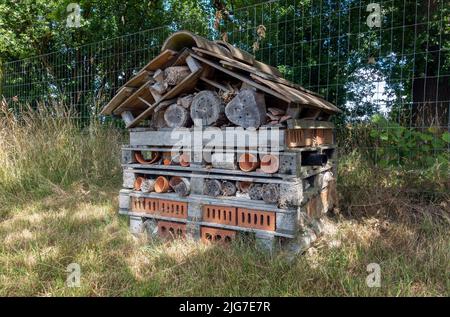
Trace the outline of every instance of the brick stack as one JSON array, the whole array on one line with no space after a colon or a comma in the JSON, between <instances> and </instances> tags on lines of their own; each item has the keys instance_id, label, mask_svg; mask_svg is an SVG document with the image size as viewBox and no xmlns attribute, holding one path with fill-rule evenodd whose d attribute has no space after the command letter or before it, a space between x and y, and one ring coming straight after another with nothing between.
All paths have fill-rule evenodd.
<instances>
[{"instance_id":1,"label":"brick stack","mask_svg":"<svg viewBox=\"0 0 450 317\"><path fill-rule=\"evenodd\" d=\"M320 96L282 78L277 69L257 61L249 54L221 41L212 42L186 31L174 33L167 39L160 54L129 80L103 110L102 114L121 116L129 130L130 142L122 148L123 186L119 196L120 213L129 216L131 233L147 232L150 237L158 236L163 238L186 237L203 240L208 243L228 243L240 236L249 235L254 237L258 245L270 250L280 245L294 252L302 252L320 235L322 228L321 217L336 204L336 148L334 144L333 125L328 119L339 110Z\"/></svg>"}]
</instances>

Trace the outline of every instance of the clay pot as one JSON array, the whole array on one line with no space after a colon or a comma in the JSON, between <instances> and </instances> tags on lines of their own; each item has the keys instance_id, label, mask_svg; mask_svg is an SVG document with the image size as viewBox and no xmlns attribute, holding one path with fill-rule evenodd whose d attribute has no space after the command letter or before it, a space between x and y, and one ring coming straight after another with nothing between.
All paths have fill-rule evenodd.
<instances>
[{"instance_id":1,"label":"clay pot","mask_svg":"<svg viewBox=\"0 0 450 317\"><path fill-rule=\"evenodd\" d=\"M144 157L141 151L135 151L134 154L135 159L138 163L143 164L153 164L157 162L157 161L160 157L160 153L158 152L151 152L151 158L147 160Z\"/></svg>"},{"instance_id":2,"label":"clay pot","mask_svg":"<svg viewBox=\"0 0 450 317\"><path fill-rule=\"evenodd\" d=\"M188 153L184 153L180 155L179 160L180 166L187 167L191 166L190 165L190 155L186 154Z\"/></svg>"},{"instance_id":3,"label":"clay pot","mask_svg":"<svg viewBox=\"0 0 450 317\"><path fill-rule=\"evenodd\" d=\"M241 192L244 193L248 193L250 185L253 183L249 182L243 181L238 181L236 184L237 189Z\"/></svg>"},{"instance_id":4,"label":"clay pot","mask_svg":"<svg viewBox=\"0 0 450 317\"><path fill-rule=\"evenodd\" d=\"M258 160L256 155L248 153L245 153L240 156L238 161L239 167L242 171L246 172L250 172L255 170L258 168L259 164Z\"/></svg>"},{"instance_id":5,"label":"clay pot","mask_svg":"<svg viewBox=\"0 0 450 317\"><path fill-rule=\"evenodd\" d=\"M164 152L163 155L163 159L162 161L163 165L170 165L172 161L171 153L169 152Z\"/></svg>"},{"instance_id":6,"label":"clay pot","mask_svg":"<svg viewBox=\"0 0 450 317\"><path fill-rule=\"evenodd\" d=\"M162 176L160 176L156 178L154 188L156 193L163 193L167 192L170 188L169 181L166 177Z\"/></svg>"},{"instance_id":7,"label":"clay pot","mask_svg":"<svg viewBox=\"0 0 450 317\"><path fill-rule=\"evenodd\" d=\"M265 173L267 173L271 174L276 173L279 169L279 159L278 155L268 154L267 154L262 157L260 165L261 170Z\"/></svg>"},{"instance_id":8,"label":"clay pot","mask_svg":"<svg viewBox=\"0 0 450 317\"><path fill-rule=\"evenodd\" d=\"M146 179L143 177L137 177L134 182L134 190L138 191L142 190L141 189L142 182Z\"/></svg>"}]
</instances>

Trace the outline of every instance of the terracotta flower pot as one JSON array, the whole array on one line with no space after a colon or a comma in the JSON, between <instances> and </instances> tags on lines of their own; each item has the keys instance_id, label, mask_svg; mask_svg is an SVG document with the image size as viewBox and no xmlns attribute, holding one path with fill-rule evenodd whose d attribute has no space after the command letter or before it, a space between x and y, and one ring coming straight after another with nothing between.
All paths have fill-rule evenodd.
<instances>
[{"instance_id":1,"label":"terracotta flower pot","mask_svg":"<svg viewBox=\"0 0 450 317\"><path fill-rule=\"evenodd\" d=\"M244 193L248 193L250 185L253 183L249 182L243 181L238 181L236 184L237 189L241 192Z\"/></svg>"},{"instance_id":2,"label":"terracotta flower pot","mask_svg":"<svg viewBox=\"0 0 450 317\"><path fill-rule=\"evenodd\" d=\"M160 176L156 178L154 188L156 193L164 193L168 191L170 187L169 185L169 181L166 177L162 176Z\"/></svg>"},{"instance_id":3,"label":"terracotta flower pot","mask_svg":"<svg viewBox=\"0 0 450 317\"><path fill-rule=\"evenodd\" d=\"M160 157L160 153L158 152L151 152L151 158L147 160L144 157L141 151L135 151L134 154L135 159L138 163L143 164L153 164L157 162L157 161Z\"/></svg>"},{"instance_id":4,"label":"terracotta flower pot","mask_svg":"<svg viewBox=\"0 0 450 317\"><path fill-rule=\"evenodd\" d=\"M181 153L179 160L180 166L187 167L191 166L190 165L190 155L186 154L188 153L183 153L182 155Z\"/></svg>"},{"instance_id":5,"label":"terracotta flower pot","mask_svg":"<svg viewBox=\"0 0 450 317\"><path fill-rule=\"evenodd\" d=\"M141 189L142 182L146 179L143 177L137 177L134 182L134 190L138 191L142 190Z\"/></svg>"},{"instance_id":6,"label":"terracotta flower pot","mask_svg":"<svg viewBox=\"0 0 450 317\"><path fill-rule=\"evenodd\" d=\"M239 167L242 171L249 172L253 171L257 169L259 165L259 163L256 155L248 153L245 153L240 156L238 161Z\"/></svg>"},{"instance_id":7,"label":"terracotta flower pot","mask_svg":"<svg viewBox=\"0 0 450 317\"><path fill-rule=\"evenodd\" d=\"M164 152L163 155L163 159L162 161L163 165L170 165L172 161L171 153L169 152Z\"/></svg>"},{"instance_id":8,"label":"terracotta flower pot","mask_svg":"<svg viewBox=\"0 0 450 317\"><path fill-rule=\"evenodd\" d=\"M271 174L276 173L279 169L279 159L278 155L268 154L267 154L262 157L260 167L263 172Z\"/></svg>"}]
</instances>

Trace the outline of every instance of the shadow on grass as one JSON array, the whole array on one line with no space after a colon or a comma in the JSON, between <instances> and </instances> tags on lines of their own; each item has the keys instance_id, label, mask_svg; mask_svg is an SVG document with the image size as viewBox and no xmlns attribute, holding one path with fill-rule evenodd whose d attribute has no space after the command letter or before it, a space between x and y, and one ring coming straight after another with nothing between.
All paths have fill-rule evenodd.
<instances>
[{"instance_id":1,"label":"shadow on grass","mask_svg":"<svg viewBox=\"0 0 450 317\"><path fill-rule=\"evenodd\" d=\"M0 248L0 277L2 284L0 291L1 295L104 296L275 296L299 296L442 295L448 294L449 284L447 277L449 253L448 231L443 227L434 227L428 238L423 238L420 227L412 228L396 222L387 227L377 218L350 220L343 218L333 224L337 229L335 233L323 237L314 248L290 262L282 252L271 256L260 252L247 241L237 241L231 247L208 246L190 241L149 241L135 238L129 234L126 217L117 215L116 191L78 192L48 197L27 206L22 210L18 209L0 224L0 236L3 242ZM378 262L382 269L382 287L374 289L366 286L367 263ZM81 265L81 288L70 288L65 285L67 275L66 266L74 262Z\"/></svg>"}]
</instances>

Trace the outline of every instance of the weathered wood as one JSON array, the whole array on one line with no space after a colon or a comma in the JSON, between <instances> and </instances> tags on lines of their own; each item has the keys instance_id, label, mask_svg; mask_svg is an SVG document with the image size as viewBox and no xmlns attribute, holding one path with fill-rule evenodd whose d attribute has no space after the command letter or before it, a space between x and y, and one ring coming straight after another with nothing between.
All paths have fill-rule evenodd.
<instances>
[{"instance_id":1,"label":"weathered wood","mask_svg":"<svg viewBox=\"0 0 450 317\"><path fill-rule=\"evenodd\" d=\"M284 84L276 83L253 74L251 74L250 77L258 82L262 83L268 87L281 93L287 97L291 102L309 106L313 108L317 108L322 109L327 112L339 113L343 111L338 108L324 99L285 85Z\"/></svg>"},{"instance_id":2,"label":"weathered wood","mask_svg":"<svg viewBox=\"0 0 450 317\"><path fill-rule=\"evenodd\" d=\"M229 91L229 88L211 79L206 78L206 77L203 76L199 78L201 79L201 80L214 87L224 91Z\"/></svg>"},{"instance_id":3,"label":"weathered wood","mask_svg":"<svg viewBox=\"0 0 450 317\"><path fill-rule=\"evenodd\" d=\"M248 192L250 199L255 200L262 200L262 185L260 184L254 183L250 185Z\"/></svg>"},{"instance_id":4,"label":"weathered wood","mask_svg":"<svg viewBox=\"0 0 450 317\"><path fill-rule=\"evenodd\" d=\"M270 78L275 78L284 79L280 77L283 75L281 73L278 69L274 67L260 62L255 60L254 64L255 70L260 71L265 75L271 76ZM199 53L208 55L227 62L234 63L246 68L245 70L249 71L249 67L251 70L251 66L248 65L226 56L218 54L217 53L206 50L199 48L193 48L194 51Z\"/></svg>"},{"instance_id":5,"label":"weathered wood","mask_svg":"<svg viewBox=\"0 0 450 317\"><path fill-rule=\"evenodd\" d=\"M184 107L185 109L189 109L192 103L192 102L194 95L190 94L190 95L183 96L178 98L177 100L177 104L180 106Z\"/></svg>"},{"instance_id":6,"label":"weathered wood","mask_svg":"<svg viewBox=\"0 0 450 317\"><path fill-rule=\"evenodd\" d=\"M283 116L285 114L285 110L273 107L270 107L267 109L272 115L277 116Z\"/></svg>"},{"instance_id":7,"label":"weathered wood","mask_svg":"<svg viewBox=\"0 0 450 317\"><path fill-rule=\"evenodd\" d=\"M173 67L169 67L164 70L164 82L168 84L169 85L174 86L180 83L184 79L191 73L189 67L185 66L171 66Z\"/></svg>"},{"instance_id":8,"label":"weathered wood","mask_svg":"<svg viewBox=\"0 0 450 317\"><path fill-rule=\"evenodd\" d=\"M141 184L141 186L140 188L143 193L147 193L155 191L154 190L155 180L153 179L144 179Z\"/></svg>"},{"instance_id":9,"label":"weathered wood","mask_svg":"<svg viewBox=\"0 0 450 317\"><path fill-rule=\"evenodd\" d=\"M267 203L277 203L280 197L280 193L279 186L278 184L264 184L262 187L261 198Z\"/></svg>"},{"instance_id":10,"label":"weathered wood","mask_svg":"<svg viewBox=\"0 0 450 317\"><path fill-rule=\"evenodd\" d=\"M122 120L127 124L131 123L134 119L134 118L133 114L129 111L125 111L121 113Z\"/></svg>"},{"instance_id":11,"label":"weathered wood","mask_svg":"<svg viewBox=\"0 0 450 317\"><path fill-rule=\"evenodd\" d=\"M224 196L234 196L236 193L237 189L235 183L230 181L223 181L222 184L222 192Z\"/></svg>"},{"instance_id":12,"label":"weathered wood","mask_svg":"<svg viewBox=\"0 0 450 317\"><path fill-rule=\"evenodd\" d=\"M237 168L236 163L236 157L234 153L219 152L217 153L213 153L211 156L211 163L214 168L224 169L228 169L233 170Z\"/></svg>"},{"instance_id":13,"label":"weathered wood","mask_svg":"<svg viewBox=\"0 0 450 317\"><path fill-rule=\"evenodd\" d=\"M153 78L154 78L156 82L161 83L164 81L164 71L160 69L156 70L153 76Z\"/></svg>"},{"instance_id":14,"label":"weathered wood","mask_svg":"<svg viewBox=\"0 0 450 317\"><path fill-rule=\"evenodd\" d=\"M259 84L245 76L239 74L223 67L218 64L211 61L207 59L194 54L190 55L202 62L221 71L226 74L227 74L248 84L251 86L256 88L288 103L292 102L291 101L291 99L266 86Z\"/></svg>"},{"instance_id":15,"label":"weathered wood","mask_svg":"<svg viewBox=\"0 0 450 317\"><path fill-rule=\"evenodd\" d=\"M150 121L150 126L158 130L162 128L163 128L167 127L167 124L165 120L164 115L165 113L162 111L158 111L160 112L156 112L152 117Z\"/></svg>"},{"instance_id":16,"label":"weathered wood","mask_svg":"<svg viewBox=\"0 0 450 317\"><path fill-rule=\"evenodd\" d=\"M173 98L183 93L187 93L192 91L196 85L197 82L202 73L202 67L197 72L193 72L180 83L174 87L168 92L158 101L139 115L133 122L126 126L129 129L137 126L140 122L144 120L151 115L155 108L159 103L159 102Z\"/></svg>"},{"instance_id":17,"label":"weathered wood","mask_svg":"<svg viewBox=\"0 0 450 317\"><path fill-rule=\"evenodd\" d=\"M123 87L127 87L138 88L140 87L152 78L153 74L153 71L140 70L135 76L134 76L123 85Z\"/></svg>"},{"instance_id":18,"label":"weathered wood","mask_svg":"<svg viewBox=\"0 0 450 317\"><path fill-rule=\"evenodd\" d=\"M130 96L131 96L136 89L127 87L121 87L116 94L108 103L102 110L100 114L103 115L110 115L113 111L115 109L122 103Z\"/></svg>"},{"instance_id":19,"label":"weathered wood","mask_svg":"<svg viewBox=\"0 0 450 317\"><path fill-rule=\"evenodd\" d=\"M190 111L192 120L194 121L194 125L199 126L209 126L221 120L222 120L225 107L222 101L216 92L207 90L205 90L196 94L193 98Z\"/></svg>"},{"instance_id":20,"label":"weathered wood","mask_svg":"<svg viewBox=\"0 0 450 317\"><path fill-rule=\"evenodd\" d=\"M288 120L287 125L288 123L288 128L293 129L334 129L334 126L335 127L333 123L328 121L309 120L303 119L290 119L292 120Z\"/></svg>"},{"instance_id":21,"label":"weathered wood","mask_svg":"<svg viewBox=\"0 0 450 317\"><path fill-rule=\"evenodd\" d=\"M215 179L208 179L204 181L204 194L208 196L211 196L216 197L222 195L222 185L220 181Z\"/></svg>"},{"instance_id":22,"label":"weathered wood","mask_svg":"<svg viewBox=\"0 0 450 317\"><path fill-rule=\"evenodd\" d=\"M165 82L157 82L152 85L149 88L154 97L155 100L159 100L163 94L167 91L168 87L168 84Z\"/></svg>"},{"instance_id":23,"label":"weathered wood","mask_svg":"<svg viewBox=\"0 0 450 317\"><path fill-rule=\"evenodd\" d=\"M174 190L175 193L182 197L189 195L190 191L190 183L188 179L183 177L179 177L175 176L170 179L169 183L170 187Z\"/></svg>"},{"instance_id":24,"label":"weathered wood","mask_svg":"<svg viewBox=\"0 0 450 317\"><path fill-rule=\"evenodd\" d=\"M189 116L188 111L184 108L175 104L170 105L165 111L164 116L165 121L168 127L175 128L177 128L186 127L189 120Z\"/></svg>"},{"instance_id":25,"label":"weathered wood","mask_svg":"<svg viewBox=\"0 0 450 317\"><path fill-rule=\"evenodd\" d=\"M128 110L136 110L145 109L147 106L137 97L140 97L151 102L153 98L148 87L153 83L153 79L151 79L138 89L124 101L113 110L113 114L118 115L122 112Z\"/></svg>"},{"instance_id":26,"label":"weathered wood","mask_svg":"<svg viewBox=\"0 0 450 317\"><path fill-rule=\"evenodd\" d=\"M228 119L233 123L244 128L257 128L265 123L266 117L266 108L264 95L251 89L242 90L229 102L225 108L225 113Z\"/></svg>"}]
</instances>

